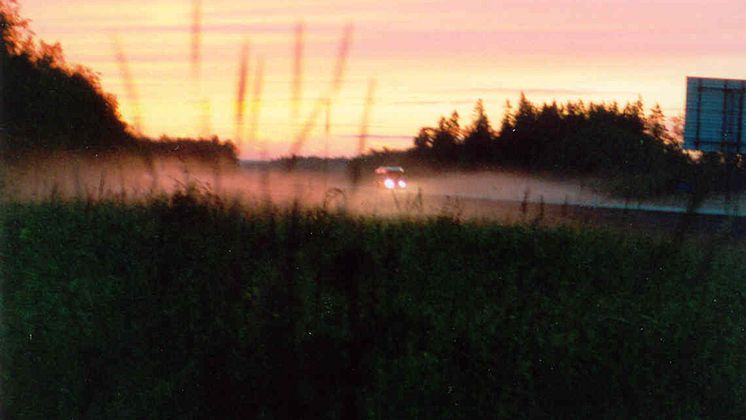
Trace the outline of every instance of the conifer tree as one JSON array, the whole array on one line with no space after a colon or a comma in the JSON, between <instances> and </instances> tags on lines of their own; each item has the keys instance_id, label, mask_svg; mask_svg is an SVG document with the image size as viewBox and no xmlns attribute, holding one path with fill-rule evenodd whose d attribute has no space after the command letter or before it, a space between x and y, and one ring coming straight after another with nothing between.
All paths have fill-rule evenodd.
<instances>
[{"instance_id":1,"label":"conifer tree","mask_svg":"<svg viewBox=\"0 0 746 420\"><path fill-rule=\"evenodd\" d=\"M490 160L491 151L491 147L494 142L494 133L484 109L483 101L480 98L475 105L472 123L467 129L464 136L464 158L469 162L476 163Z\"/></svg>"}]
</instances>

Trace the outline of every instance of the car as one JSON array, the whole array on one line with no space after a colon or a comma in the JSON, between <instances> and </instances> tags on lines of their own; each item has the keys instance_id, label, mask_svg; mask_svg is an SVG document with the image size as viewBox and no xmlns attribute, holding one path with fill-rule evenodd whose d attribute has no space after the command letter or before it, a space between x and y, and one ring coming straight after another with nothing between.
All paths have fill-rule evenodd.
<instances>
[{"instance_id":1,"label":"car","mask_svg":"<svg viewBox=\"0 0 746 420\"><path fill-rule=\"evenodd\" d=\"M404 175L404 169L400 166L380 166L375 171L376 185L390 190L401 189L405 189L407 186L407 182Z\"/></svg>"}]
</instances>

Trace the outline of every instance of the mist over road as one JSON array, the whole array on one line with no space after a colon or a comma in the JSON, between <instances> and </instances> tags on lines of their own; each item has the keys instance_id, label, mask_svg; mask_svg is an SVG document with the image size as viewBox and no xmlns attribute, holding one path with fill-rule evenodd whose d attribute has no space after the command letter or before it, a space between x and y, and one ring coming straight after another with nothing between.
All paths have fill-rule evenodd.
<instances>
[{"instance_id":1,"label":"mist over road","mask_svg":"<svg viewBox=\"0 0 746 420\"><path fill-rule=\"evenodd\" d=\"M10 199L38 201L52 197L97 199L116 198L139 202L155 194L170 193L192 185L230 200L236 200L248 204L272 203L279 206L289 205L296 202L306 207L325 207L331 210L343 208L355 214L386 217L395 216L417 217L426 216L444 216L475 220L490 220L508 223L521 222L538 222L550 224L588 224L667 232L674 230L686 211L686 198L670 198L643 202L622 200L604 195L593 189L593 179L561 179L509 172L446 172L423 176L409 176L407 190L390 191L376 186L373 178L365 176L354 186L344 169L336 167L326 172L317 170L299 170L290 171L262 166L229 167L193 162L163 159L151 162L136 158L88 158L56 156L9 166L5 172L4 195ZM740 195L727 212L722 196L709 199L698 211L693 228L704 232L715 229L727 220L738 229L745 217L727 218L727 214L745 216L746 200Z\"/></svg>"}]
</instances>

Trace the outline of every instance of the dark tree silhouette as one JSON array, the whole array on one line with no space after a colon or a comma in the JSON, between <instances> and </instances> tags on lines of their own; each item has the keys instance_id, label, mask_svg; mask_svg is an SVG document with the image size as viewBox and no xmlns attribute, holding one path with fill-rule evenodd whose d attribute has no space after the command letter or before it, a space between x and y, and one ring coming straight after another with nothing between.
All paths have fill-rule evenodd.
<instances>
[{"instance_id":1,"label":"dark tree silhouette","mask_svg":"<svg viewBox=\"0 0 746 420\"><path fill-rule=\"evenodd\" d=\"M69 65L65 62L60 44L36 43L26 21L19 16L17 1L3 0L0 5L1 46L0 50L3 82L2 99L3 109L2 122L3 146L9 150L42 148L65 149L82 149L124 145L131 140L119 115L115 98L104 93L95 74L86 68Z\"/></svg>"},{"instance_id":2,"label":"dark tree silhouette","mask_svg":"<svg viewBox=\"0 0 746 420\"><path fill-rule=\"evenodd\" d=\"M531 166L532 156L537 153L535 142L535 125L538 113L534 105L526 98L524 93L521 93L516 112L511 118L512 123L509 131L502 131L500 137L500 151L502 155L509 156L510 160L522 166Z\"/></svg>"},{"instance_id":3,"label":"dark tree silhouette","mask_svg":"<svg viewBox=\"0 0 746 420\"><path fill-rule=\"evenodd\" d=\"M483 101L480 98L475 105L474 110L473 120L470 126L465 130L463 145L463 157L467 164L472 163L476 163L481 160L492 161L494 157L493 147L495 142L495 135L484 109Z\"/></svg>"},{"instance_id":4,"label":"dark tree silhouette","mask_svg":"<svg viewBox=\"0 0 746 420\"><path fill-rule=\"evenodd\" d=\"M115 96L103 92L97 75L87 68L66 63L60 43L48 44L42 41L36 41L27 21L20 16L18 2L14 0L0 0L0 145L5 159L21 156L28 151L70 150L75 151L124 151L149 154L153 153L210 160L222 159L237 160L237 151L232 144L219 142L215 137L207 141L184 139L158 141L136 137L121 118Z\"/></svg>"},{"instance_id":5,"label":"dark tree silhouette","mask_svg":"<svg viewBox=\"0 0 746 420\"><path fill-rule=\"evenodd\" d=\"M658 140L664 142L671 142L672 138L665 124L665 117L659 104L656 104L650 111L650 113L645 121L646 133Z\"/></svg>"},{"instance_id":6,"label":"dark tree silhouette","mask_svg":"<svg viewBox=\"0 0 746 420\"><path fill-rule=\"evenodd\" d=\"M436 159L443 162L456 160L458 156L458 149L461 139L461 132L458 113L454 111L449 118L441 117L432 142L432 150Z\"/></svg>"},{"instance_id":7,"label":"dark tree silhouette","mask_svg":"<svg viewBox=\"0 0 746 420\"><path fill-rule=\"evenodd\" d=\"M437 128L422 128L414 141L413 156L466 167L489 165L511 166L529 170L547 170L565 174L597 174L609 179L621 179L612 188L624 194L638 194L639 190L651 195L672 190L683 179L692 177L691 162L668 132L662 110L656 105L646 118L641 98L622 107L616 103L598 103L570 102L560 105L555 102L537 107L522 94L515 110L508 101L499 134L493 132L481 101L476 102L473 122L461 133L455 113L450 120L442 117Z\"/></svg>"},{"instance_id":8,"label":"dark tree silhouette","mask_svg":"<svg viewBox=\"0 0 746 420\"><path fill-rule=\"evenodd\" d=\"M423 127L415 138L414 141L415 151L419 154L428 155L431 151L436 132L436 130L432 128L428 127Z\"/></svg>"},{"instance_id":9,"label":"dark tree silhouette","mask_svg":"<svg viewBox=\"0 0 746 420\"><path fill-rule=\"evenodd\" d=\"M515 124L513 108L510 100L506 100L504 107L505 108L504 113L503 119L501 120L500 133L506 133L514 128Z\"/></svg>"}]
</instances>

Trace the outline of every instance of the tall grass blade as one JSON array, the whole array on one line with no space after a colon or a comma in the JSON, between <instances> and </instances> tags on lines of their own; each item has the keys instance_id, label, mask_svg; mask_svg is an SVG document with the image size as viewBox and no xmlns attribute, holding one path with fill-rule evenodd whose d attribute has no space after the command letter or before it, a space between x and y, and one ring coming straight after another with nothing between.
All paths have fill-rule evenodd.
<instances>
[{"instance_id":1,"label":"tall grass blade","mask_svg":"<svg viewBox=\"0 0 746 420\"><path fill-rule=\"evenodd\" d=\"M239 148L242 144L244 131L244 122L246 95L246 90L248 82L249 68L249 45L248 41L245 41L241 49L239 59L238 82L236 100L235 120L236 130L235 140Z\"/></svg>"},{"instance_id":2,"label":"tall grass blade","mask_svg":"<svg viewBox=\"0 0 746 420\"><path fill-rule=\"evenodd\" d=\"M368 86L365 102L361 124L359 137L357 155L361 156L365 151L369 128L371 115L374 102L374 96L376 88L376 83L375 79L370 79Z\"/></svg>"},{"instance_id":3,"label":"tall grass blade","mask_svg":"<svg viewBox=\"0 0 746 420\"><path fill-rule=\"evenodd\" d=\"M202 0L193 0L193 6L191 28L191 50L190 59L192 79L196 90L199 90L198 86L201 75L201 48L202 26Z\"/></svg>"},{"instance_id":4,"label":"tall grass blade","mask_svg":"<svg viewBox=\"0 0 746 420\"><path fill-rule=\"evenodd\" d=\"M142 116L138 91L130 70L128 60L118 37L114 36L111 38L112 46L124 85L126 98L132 110L132 114L133 128L138 135L142 133L143 126L142 123Z\"/></svg>"},{"instance_id":5,"label":"tall grass blade","mask_svg":"<svg viewBox=\"0 0 746 420\"><path fill-rule=\"evenodd\" d=\"M264 58L260 57L258 60L254 81L254 85L252 95L251 120L249 139L252 145L256 145L262 104L262 96L264 80ZM266 145L262 144L261 148L264 154L265 152Z\"/></svg>"},{"instance_id":6,"label":"tall grass blade","mask_svg":"<svg viewBox=\"0 0 746 420\"><path fill-rule=\"evenodd\" d=\"M298 22L295 28L294 60L293 67L292 97L291 112L292 125L295 126L298 120L300 113L300 106L302 99L303 77L304 34L305 32L305 26L303 22Z\"/></svg>"},{"instance_id":7,"label":"tall grass blade","mask_svg":"<svg viewBox=\"0 0 746 420\"><path fill-rule=\"evenodd\" d=\"M210 107L209 100L203 96L201 75L202 71L202 27L203 15L202 0L193 0L193 4L191 28L191 40L190 63L194 98L198 98L196 103L198 120L200 125L198 130L202 138L208 138L211 132L210 115Z\"/></svg>"},{"instance_id":8,"label":"tall grass blade","mask_svg":"<svg viewBox=\"0 0 746 420\"><path fill-rule=\"evenodd\" d=\"M291 156L296 155L300 152L306 140L315 127L318 119L324 110L327 101L333 102L336 98L342 85L353 34L354 26L351 24L346 26L341 38L336 61L329 90L326 96L319 98L304 125L296 137L295 141L292 145L290 151Z\"/></svg>"},{"instance_id":9,"label":"tall grass blade","mask_svg":"<svg viewBox=\"0 0 746 420\"><path fill-rule=\"evenodd\" d=\"M201 124L200 131L200 137L204 139L209 138L212 132L211 111L211 103L209 97L203 97L199 103L200 117Z\"/></svg>"},{"instance_id":10,"label":"tall grass blade","mask_svg":"<svg viewBox=\"0 0 746 420\"><path fill-rule=\"evenodd\" d=\"M331 101L327 100L325 104L325 121L324 132L325 136L324 151L324 158L327 159L329 158L329 144L331 132Z\"/></svg>"}]
</instances>

